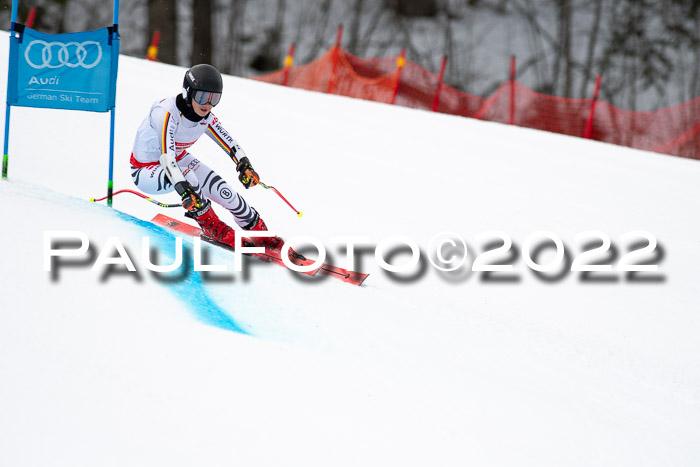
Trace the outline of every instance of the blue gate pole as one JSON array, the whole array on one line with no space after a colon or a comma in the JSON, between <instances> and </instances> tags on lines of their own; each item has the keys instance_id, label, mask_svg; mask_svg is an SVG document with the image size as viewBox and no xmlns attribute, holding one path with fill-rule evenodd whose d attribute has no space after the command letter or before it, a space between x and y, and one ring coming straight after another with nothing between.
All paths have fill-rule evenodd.
<instances>
[{"instance_id":1,"label":"blue gate pole","mask_svg":"<svg viewBox=\"0 0 700 467\"><path fill-rule=\"evenodd\" d=\"M2 178L5 179L7 178L8 169L9 151L9 141L10 119L10 110L11 106L7 102L6 107L4 143L3 157L2 168Z\"/></svg>"},{"instance_id":2,"label":"blue gate pole","mask_svg":"<svg viewBox=\"0 0 700 467\"><path fill-rule=\"evenodd\" d=\"M110 110L110 136L109 159L109 168L107 194L107 205L111 207L112 206L113 190L113 178L114 156L115 123L115 111L116 103ZM118 22L119 0L114 0L113 25L113 39L118 39ZM116 78L114 82L115 89L113 91L116 95ZM112 47L115 46L113 40ZM115 66L113 62L112 66Z\"/></svg>"},{"instance_id":3,"label":"blue gate pole","mask_svg":"<svg viewBox=\"0 0 700 467\"><path fill-rule=\"evenodd\" d=\"M3 159L2 166L2 178L7 179L9 156L9 138L11 105L6 102L6 110L4 134ZM19 0L13 0L12 5L10 36L10 41L15 40L15 25L17 20L18 8L18 4ZM8 62L8 86L10 82L9 75L12 72Z\"/></svg>"},{"instance_id":4,"label":"blue gate pole","mask_svg":"<svg viewBox=\"0 0 700 467\"><path fill-rule=\"evenodd\" d=\"M115 109L113 106L110 110L110 137L109 160L109 169L107 195L107 205L111 207L112 206L113 188L113 177L114 155L114 143L115 113Z\"/></svg>"}]
</instances>

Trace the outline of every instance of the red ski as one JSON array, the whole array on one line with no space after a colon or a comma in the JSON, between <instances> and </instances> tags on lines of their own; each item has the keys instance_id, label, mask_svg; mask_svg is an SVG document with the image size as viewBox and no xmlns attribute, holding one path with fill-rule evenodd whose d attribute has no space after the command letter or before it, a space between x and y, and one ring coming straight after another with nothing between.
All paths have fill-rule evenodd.
<instances>
[{"instance_id":1,"label":"red ski","mask_svg":"<svg viewBox=\"0 0 700 467\"><path fill-rule=\"evenodd\" d=\"M305 274L312 276L318 274L330 276L338 279L344 282L360 286L369 274L352 271L324 263L319 267ZM203 235L200 228L174 219L162 214L157 214L151 222L191 236L199 236L204 240L227 249L232 250L231 246L216 242ZM250 255L269 262L273 262L286 267L280 256L273 252L267 251L264 253L252 253ZM296 264L303 265L307 265L315 262L302 257L293 260ZM243 238L242 243L252 243L249 239Z\"/></svg>"},{"instance_id":2,"label":"red ski","mask_svg":"<svg viewBox=\"0 0 700 467\"><path fill-rule=\"evenodd\" d=\"M348 283L355 285L361 285L365 279L369 276L369 274L352 271L324 263L321 267L319 274L334 277Z\"/></svg>"},{"instance_id":3,"label":"red ski","mask_svg":"<svg viewBox=\"0 0 700 467\"><path fill-rule=\"evenodd\" d=\"M190 236L199 237L203 240L211 244L233 251L233 247L224 243L220 243L204 235L199 227L183 222L171 218L162 214L158 214L152 220L152 222L162 226ZM269 251L263 253L246 253L246 255L252 256L267 262L275 263L284 267L287 267L277 253ZM313 263L314 262L303 258L296 259L291 260L302 267ZM320 270L320 266L310 271L301 273L311 276L315 276ZM245 237L241 239L242 243L248 246L252 246L252 241Z\"/></svg>"}]
</instances>

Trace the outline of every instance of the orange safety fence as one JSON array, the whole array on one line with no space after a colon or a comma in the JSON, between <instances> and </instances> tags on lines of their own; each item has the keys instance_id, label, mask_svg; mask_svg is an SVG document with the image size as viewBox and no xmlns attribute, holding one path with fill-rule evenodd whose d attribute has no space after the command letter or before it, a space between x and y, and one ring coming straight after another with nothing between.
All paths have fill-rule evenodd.
<instances>
[{"instance_id":1,"label":"orange safety fence","mask_svg":"<svg viewBox=\"0 0 700 467\"><path fill-rule=\"evenodd\" d=\"M630 147L700 160L700 97L676 106L649 112L623 110L596 98L579 99L550 96L536 92L513 79L505 81L488 99L467 94L441 82L438 75L402 57L374 58L368 59L356 57L336 45L321 57L305 65L293 66L253 79L281 85L285 80L287 86L320 92L329 93L432 111L435 105L438 112L515 125L579 137L588 136L592 139Z\"/></svg>"}]
</instances>

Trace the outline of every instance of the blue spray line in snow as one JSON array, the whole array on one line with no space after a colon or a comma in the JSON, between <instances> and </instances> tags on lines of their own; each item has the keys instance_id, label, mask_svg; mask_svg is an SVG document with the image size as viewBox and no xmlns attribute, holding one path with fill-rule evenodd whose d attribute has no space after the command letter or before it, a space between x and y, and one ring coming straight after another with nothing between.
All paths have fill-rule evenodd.
<instances>
[{"instance_id":1,"label":"blue spray line in snow","mask_svg":"<svg viewBox=\"0 0 700 467\"><path fill-rule=\"evenodd\" d=\"M195 317L206 324L243 334L250 335L245 329L213 300L207 292L199 272L192 271L186 280L177 280L170 283L168 289L174 293L180 301L187 305ZM159 249L170 261L175 261L172 253L175 237L164 229L151 223L129 215L120 211L113 211L122 219L147 230L153 242L154 238Z\"/></svg>"}]
</instances>

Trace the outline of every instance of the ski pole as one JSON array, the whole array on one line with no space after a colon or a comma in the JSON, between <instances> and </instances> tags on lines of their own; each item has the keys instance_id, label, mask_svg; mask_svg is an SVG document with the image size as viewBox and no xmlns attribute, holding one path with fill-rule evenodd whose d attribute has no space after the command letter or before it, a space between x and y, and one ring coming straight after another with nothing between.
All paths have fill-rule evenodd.
<instances>
[{"instance_id":1,"label":"ski pole","mask_svg":"<svg viewBox=\"0 0 700 467\"><path fill-rule=\"evenodd\" d=\"M179 207L183 206L180 203L172 204L163 203L149 197L141 193L132 190L124 189L125 190L120 190L113 193L113 195L124 193L130 193L138 196L148 201L161 207L170 208L175 207ZM108 197L107 196L98 199L94 198L90 198L91 203L92 202L104 201Z\"/></svg>"},{"instance_id":2,"label":"ski pole","mask_svg":"<svg viewBox=\"0 0 700 467\"><path fill-rule=\"evenodd\" d=\"M266 189L271 189L293 210L294 210L298 217L301 217L303 213L302 212L295 209L292 205L277 189L272 186L267 185L262 182L258 182L259 185Z\"/></svg>"}]
</instances>

